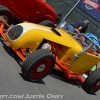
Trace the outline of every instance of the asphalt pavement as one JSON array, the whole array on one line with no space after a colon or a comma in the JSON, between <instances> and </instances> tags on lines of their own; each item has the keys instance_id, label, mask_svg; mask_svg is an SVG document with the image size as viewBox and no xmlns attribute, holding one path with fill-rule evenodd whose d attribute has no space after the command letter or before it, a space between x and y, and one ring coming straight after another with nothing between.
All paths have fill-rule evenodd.
<instances>
[{"instance_id":1,"label":"asphalt pavement","mask_svg":"<svg viewBox=\"0 0 100 100\"><path fill-rule=\"evenodd\" d=\"M100 91L99 91L94 95L87 94L80 86L81 85L77 82L72 80L68 80L64 77L63 73L56 71L55 70L50 73L52 74L49 75L40 82L39 83L35 83L26 81L21 73L21 67L18 59L19 59L14 53L11 49L4 44L2 43L2 39L0 39L0 100L19 100L31 100L29 99L36 100L100 100Z\"/></svg>"}]
</instances>

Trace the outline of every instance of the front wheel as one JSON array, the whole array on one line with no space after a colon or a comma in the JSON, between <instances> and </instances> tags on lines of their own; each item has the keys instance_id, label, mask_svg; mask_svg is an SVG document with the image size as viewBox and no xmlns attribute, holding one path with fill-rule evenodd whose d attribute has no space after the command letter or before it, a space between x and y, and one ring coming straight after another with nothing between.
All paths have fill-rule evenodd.
<instances>
[{"instance_id":1,"label":"front wheel","mask_svg":"<svg viewBox=\"0 0 100 100\"><path fill-rule=\"evenodd\" d=\"M25 77L27 80L35 82L35 81L39 81L48 75L53 68L55 64L55 60L54 56L50 53L50 51L42 49L40 49L36 51L29 55L23 63L22 66L22 72Z\"/></svg>"},{"instance_id":2,"label":"front wheel","mask_svg":"<svg viewBox=\"0 0 100 100\"><path fill-rule=\"evenodd\" d=\"M100 88L100 68L98 68L90 74L83 84L83 89L88 93L93 94L97 92Z\"/></svg>"}]
</instances>

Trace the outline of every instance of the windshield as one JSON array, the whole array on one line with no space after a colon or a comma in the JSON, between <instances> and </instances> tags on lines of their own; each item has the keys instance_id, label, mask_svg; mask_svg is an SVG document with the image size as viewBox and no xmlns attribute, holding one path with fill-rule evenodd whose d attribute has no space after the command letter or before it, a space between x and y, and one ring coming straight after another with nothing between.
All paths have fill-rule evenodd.
<instances>
[{"instance_id":1,"label":"windshield","mask_svg":"<svg viewBox=\"0 0 100 100\"><path fill-rule=\"evenodd\" d=\"M78 34L77 33L74 37L73 35L74 39L76 39L78 42L83 48L84 49L90 46L91 44L91 47L86 51L93 54L95 53L98 53L99 55L100 51L100 46L98 44L97 45L95 41L89 38L89 37L82 33ZM90 49L91 49L91 50L90 51Z\"/></svg>"}]
</instances>

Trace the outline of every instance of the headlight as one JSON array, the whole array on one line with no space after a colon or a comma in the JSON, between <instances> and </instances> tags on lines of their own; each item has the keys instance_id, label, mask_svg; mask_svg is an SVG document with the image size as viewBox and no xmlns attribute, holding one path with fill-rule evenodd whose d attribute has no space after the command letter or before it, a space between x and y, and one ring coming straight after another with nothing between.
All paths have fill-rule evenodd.
<instances>
[{"instance_id":1,"label":"headlight","mask_svg":"<svg viewBox=\"0 0 100 100\"><path fill-rule=\"evenodd\" d=\"M19 25L12 27L8 32L8 37L13 40L17 39L19 36L20 38L20 36L23 32L23 27Z\"/></svg>"}]
</instances>

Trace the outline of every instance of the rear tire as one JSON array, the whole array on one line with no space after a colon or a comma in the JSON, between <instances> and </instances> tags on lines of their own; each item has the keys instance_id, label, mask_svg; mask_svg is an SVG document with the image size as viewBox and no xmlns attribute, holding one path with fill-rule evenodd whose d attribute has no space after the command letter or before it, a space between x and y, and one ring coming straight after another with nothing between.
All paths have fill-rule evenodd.
<instances>
[{"instance_id":1,"label":"rear tire","mask_svg":"<svg viewBox=\"0 0 100 100\"><path fill-rule=\"evenodd\" d=\"M0 16L3 16L9 25L11 25L13 20L13 16L10 10L6 7L2 5L0 5Z\"/></svg>"},{"instance_id":2,"label":"rear tire","mask_svg":"<svg viewBox=\"0 0 100 100\"><path fill-rule=\"evenodd\" d=\"M55 64L55 60L54 56L50 53L50 51L42 49L40 49L36 51L29 55L23 63L22 66L22 73L25 77L27 80L32 81L34 82L39 81L41 80L49 74L51 70L53 70Z\"/></svg>"},{"instance_id":3,"label":"rear tire","mask_svg":"<svg viewBox=\"0 0 100 100\"><path fill-rule=\"evenodd\" d=\"M48 20L45 20L41 22L38 24L51 27L55 27L54 23L52 23L52 22Z\"/></svg>"},{"instance_id":4,"label":"rear tire","mask_svg":"<svg viewBox=\"0 0 100 100\"><path fill-rule=\"evenodd\" d=\"M98 68L90 74L87 78L83 84L83 88L87 93L92 94L96 93L100 88L100 68Z\"/></svg>"}]
</instances>

